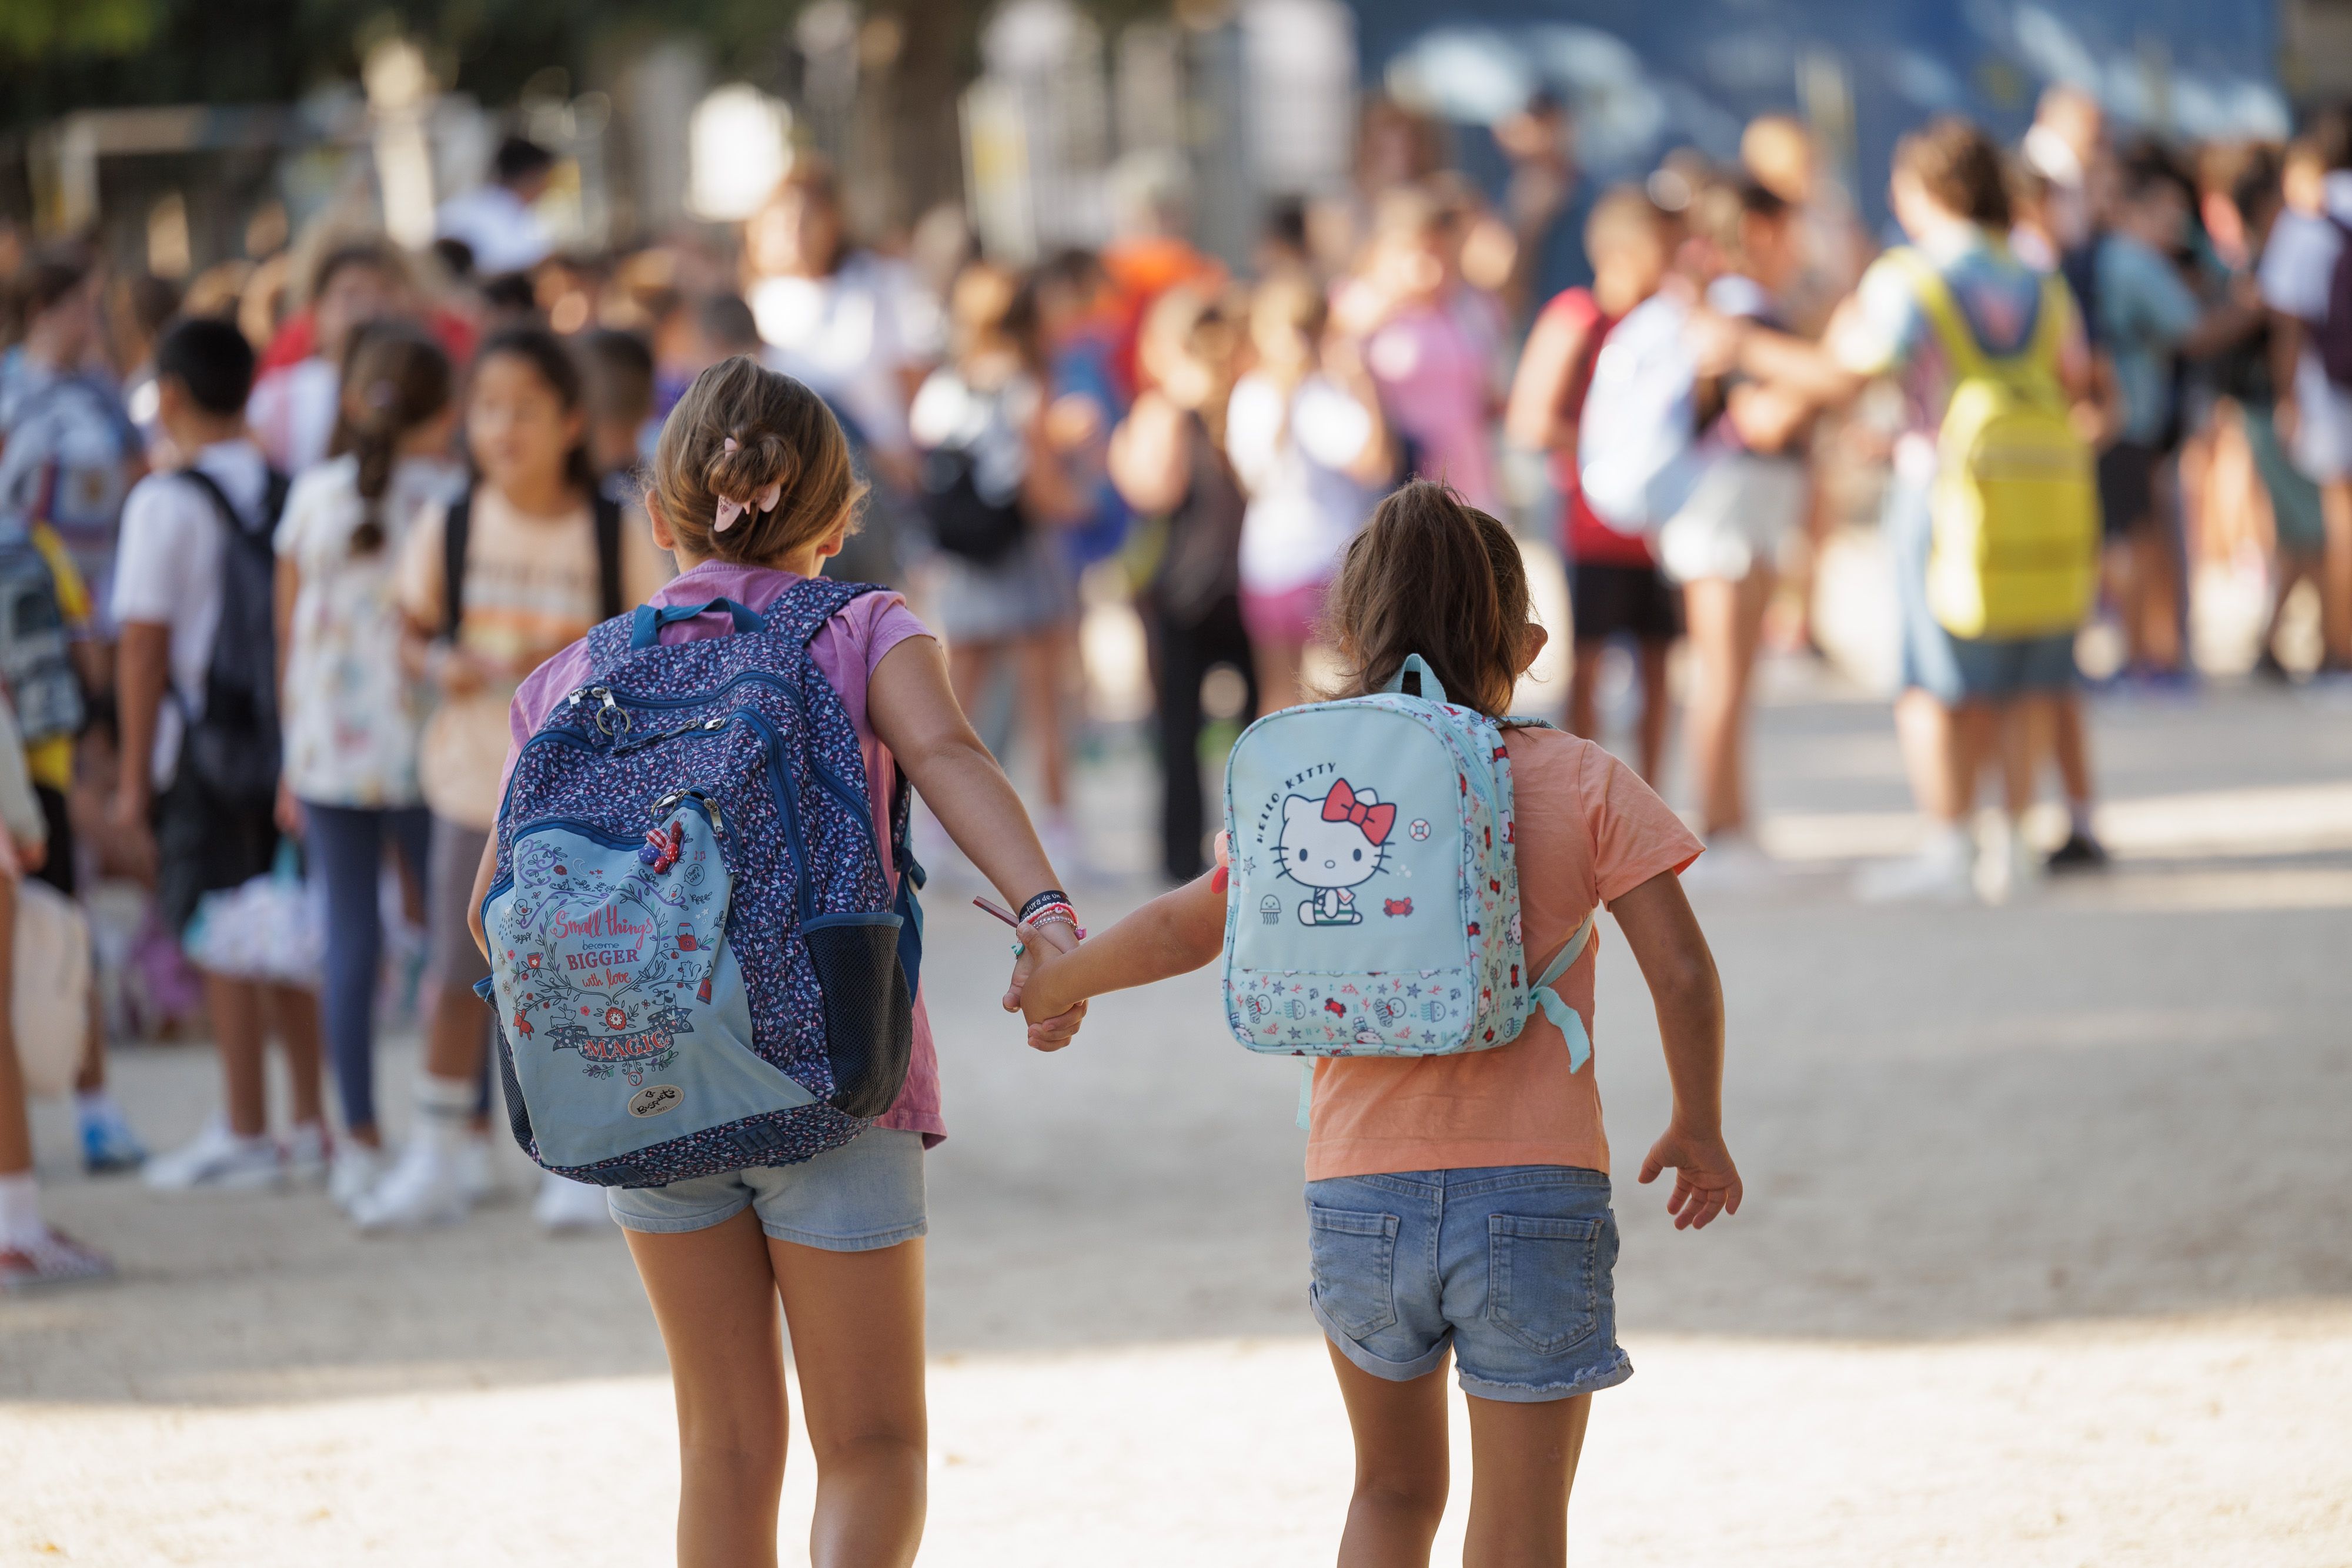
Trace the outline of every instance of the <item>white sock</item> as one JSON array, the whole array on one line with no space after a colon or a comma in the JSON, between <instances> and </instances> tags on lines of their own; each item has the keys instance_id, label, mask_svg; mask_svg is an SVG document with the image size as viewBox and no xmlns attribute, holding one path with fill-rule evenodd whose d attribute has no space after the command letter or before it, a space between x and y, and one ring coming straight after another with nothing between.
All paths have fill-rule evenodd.
<instances>
[{"instance_id":1,"label":"white sock","mask_svg":"<svg viewBox=\"0 0 2352 1568\"><path fill-rule=\"evenodd\" d=\"M81 1124L119 1124L124 1121L123 1113L109 1091L103 1087L89 1091L75 1091L74 1099L78 1120Z\"/></svg>"},{"instance_id":2,"label":"white sock","mask_svg":"<svg viewBox=\"0 0 2352 1568\"><path fill-rule=\"evenodd\" d=\"M1939 822L1931 824L1922 852L1923 858L1944 862L1963 862L1969 858L1973 841L1968 825L1961 822Z\"/></svg>"},{"instance_id":3,"label":"white sock","mask_svg":"<svg viewBox=\"0 0 2352 1568\"><path fill-rule=\"evenodd\" d=\"M422 1071L417 1079L416 1102L418 1116L415 1132L419 1140L439 1148L448 1149L467 1134L477 1099L476 1084L469 1079L446 1078Z\"/></svg>"},{"instance_id":4,"label":"white sock","mask_svg":"<svg viewBox=\"0 0 2352 1568\"><path fill-rule=\"evenodd\" d=\"M41 1218L37 1187L30 1171L0 1176L0 1248L15 1249L33 1246L44 1239L47 1230Z\"/></svg>"},{"instance_id":5,"label":"white sock","mask_svg":"<svg viewBox=\"0 0 2352 1568\"><path fill-rule=\"evenodd\" d=\"M2095 840L2093 819L2094 808L2090 801L2069 801L2068 811L2072 833L2086 840Z\"/></svg>"}]
</instances>

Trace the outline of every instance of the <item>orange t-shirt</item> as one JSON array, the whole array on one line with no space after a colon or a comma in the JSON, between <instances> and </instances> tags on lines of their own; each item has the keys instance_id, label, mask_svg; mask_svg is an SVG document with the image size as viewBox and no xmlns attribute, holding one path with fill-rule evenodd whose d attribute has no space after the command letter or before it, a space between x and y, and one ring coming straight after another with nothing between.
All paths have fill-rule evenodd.
<instances>
[{"instance_id":1,"label":"orange t-shirt","mask_svg":"<svg viewBox=\"0 0 2352 1568\"><path fill-rule=\"evenodd\" d=\"M1608 1152L1592 1061L1573 1072L1561 1030L1533 1009L1525 1030L1508 1045L1455 1056L1416 1058L1327 1058L1317 1061L1307 1157L1307 1178L1538 1164L1608 1170ZM1660 873L1684 870L1703 849L1700 841L1633 770L1594 743L1552 729L1507 731L1514 789L1514 833L1528 962L1537 974L1566 944L1588 914ZM1558 984L1593 1037L1598 930Z\"/></svg>"}]
</instances>

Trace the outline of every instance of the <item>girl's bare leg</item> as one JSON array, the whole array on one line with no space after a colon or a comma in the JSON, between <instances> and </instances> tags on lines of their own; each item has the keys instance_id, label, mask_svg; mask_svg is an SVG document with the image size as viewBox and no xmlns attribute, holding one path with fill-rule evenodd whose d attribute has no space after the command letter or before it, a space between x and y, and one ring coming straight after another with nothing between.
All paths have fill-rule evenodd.
<instances>
[{"instance_id":1,"label":"girl's bare leg","mask_svg":"<svg viewBox=\"0 0 2352 1568\"><path fill-rule=\"evenodd\" d=\"M1016 649L1021 706L1033 743L1037 747L1043 794L1048 810L1059 815L1067 808L1068 737L1063 716L1071 709L1065 703L1065 660L1076 640L1058 630L1022 640Z\"/></svg>"},{"instance_id":2,"label":"girl's bare leg","mask_svg":"<svg viewBox=\"0 0 2352 1568\"><path fill-rule=\"evenodd\" d=\"M267 996L270 1019L286 1057L292 1096L291 1121L294 1125L320 1123L324 1114L322 1098L322 1058L317 998L314 993L303 988L279 985L268 987Z\"/></svg>"},{"instance_id":3,"label":"girl's bare leg","mask_svg":"<svg viewBox=\"0 0 2352 1568\"><path fill-rule=\"evenodd\" d=\"M1685 585L1686 621L1696 664L1696 680L1687 717L1691 767L1706 835L1743 831L1748 824L1744 795L1745 737L1748 690L1772 581L1769 570L1759 568L1740 580L1702 580Z\"/></svg>"},{"instance_id":4,"label":"girl's bare leg","mask_svg":"<svg viewBox=\"0 0 2352 1568\"><path fill-rule=\"evenodd\" d=\"M922 1240L867 1251L836 1252L770 1239L767 1243L775 1287L782 1296L818 1475L810 1556L816 1568L902 1568L915 1561L927 1509L927 1433Z\"/></svg>"},{"instance_id":5,"label":"girl's bare leg","mask_svg":"<svg viewBox=\"0 0 2352 1568\"><path fill-rule=\"evenodd\" d=\"M1258 640L1254 643L1254 657L1257 666L1261 715L1284 707L1299 705L1307 699L1302 689L1305 646L1295 643Z\"/></svg>"},{"instance_id":6,"label":"girl's bare leg","mask_svg":"<svg viewBox=\"0 0 2352 1568\"><path fill-rule=\"evenodd\" d=\"M1591 1395L1539 1404L1468 1398L1473 1461L1473 1491L1464 1552L1465 1568L1559 1568L1566 1562L1566 1519L1570 1492L1589 1419Z\"/></svg>"},{"instance_id":7,"label":"girl's bare leg","mask_svg":"<svg viewBox=\"0 0 2352 1568\"><path fill-rule=\"evenodd\" d=\"M625 1233L664 1339L673 1376L680 1443L681 1479L677 1536L679 1568L769 1568L777 1562L777 1524L788 1431L775 1275L756 1215L748 1209L717 1227L679 1234Z\"/></svg>"},{"instance_id":8,"label":"girl's bare leg","mask_svg":"<svg viewBox=\"0 0 2352 1568\"><path fill-rule=\"evenodd\" d=\"M1597 679L1606 649L1605 642L1580 641L1574 643L1569 689L1566 726L1573 735L1596 742L1600 740L1597 699Z\"/></svg>"},{"instance_id":9,"label":"girl's bare leg","mask_svg":"<svg viewBox=\"0 0 2352 1568\"><path fill-rule=\"evenodd\" d=\"M1672 715L1670 663L1673 643L1664 638L1644 639L1637 644L1637 663L1643 696L1637 733L1637 753L1641 777L1654 788L1662 784L1664 762Z\"/></svg>"},{"instance_id":10,"label":"girl's bare leg","mask_svg":"<svg viewBox=\"0 0 2352 1568\"><path fill-rule=\"evenodd\" d=\"M1445 1505L1449 1484L1446 1365L1406 1384L1376 1377L1353 1365L1335 1346L1328 1346L1353 1432L1356 1459L1354 1490L1338 1559L1339 1568L1426 1568Z\"/></svg>"},{"instance_id":11,"label":"girl's bare leg","mask_svg":"<svg viewBox=\"0 0 2352 1568\"><path fill-rule=\"evenodd\" d=\"M425 1041L425 1071L432 1077L470 1083L476 1082L484 1068L488 1016L480 997L462 984L434 987L432 1008ZM469 1118L469 1125L477 1134L488 1128L487 1117L476 1115Z\"/></svg>"},{"instance_id":12,"label":"girl's bare leg","mask_svg":"<svg viewBox=\"0 0 2352 1568\"><path fill-rule=\"evenodd\" d=\"M262 986L201 970L207 1015L223 1070L226 1116L231 1131L241 1139L262 1135L268 1131L264 1052L265 1041L261 1003Z\"/></svg>"}]
</instances>

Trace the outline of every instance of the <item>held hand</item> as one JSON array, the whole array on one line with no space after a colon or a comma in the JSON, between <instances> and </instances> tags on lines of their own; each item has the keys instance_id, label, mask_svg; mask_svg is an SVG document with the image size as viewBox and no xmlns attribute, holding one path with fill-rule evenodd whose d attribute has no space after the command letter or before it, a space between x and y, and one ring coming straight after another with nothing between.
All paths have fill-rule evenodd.
<instances>
[{"instance_id":1,"label":"held hand","mask_svg":"<svg viewBox=\"0 0 2352 1568\"><path fill-rule=\"evenodd\" d=\"M305 836L307 820L301 804L282 779L278 789L274 815L278 826L285 834L299 839Z\"/></svg>"},{"instance_id":2,"label":"held hand","mask_svg":"<svg viewBox=\"0 0 2352 1568\"><path fill-rule=\"evenodd\" d=\"M1654 1182L1665 1168L1674 1167L1678 1175L1666 1206L1677 1229L1703 1228L1720 1213L1738 1213L1744 1187L1720 1132L1692 1133L1672 1124L1646 1156L1637 1179L1644 1185Z\"/></svg>"},{"instance_id":3,"label":"held hand","mask_svg":"<svg viewBox=\"0 0 2352 1568\"><path fill-rule=\"evenodd\" d=\"M1031 978L1057 955L1074 950L1078 943L1075 933L1066 924L1055 920L1041 927L1024 925L1016 929L1023 946L1003 1002L1005 1011L1021 1010L1029 1022L1027 1040L1031 1048L1043 1051L1058 1051L1074 1038L1087 1011L1087 1003L1080 1001L1055 1016L1040 1017L1040 998L1026 995Z\"/></svg>"}]
</instances>

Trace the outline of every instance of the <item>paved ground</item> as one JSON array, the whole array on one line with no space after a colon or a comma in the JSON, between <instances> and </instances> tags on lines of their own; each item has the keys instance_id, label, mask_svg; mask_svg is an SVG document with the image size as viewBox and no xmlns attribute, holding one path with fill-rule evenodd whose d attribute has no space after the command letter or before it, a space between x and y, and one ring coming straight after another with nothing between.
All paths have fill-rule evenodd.
<instances>
[{"instance_id":1,"label":"paved ground","mask_svg":"<svg viewBox=\"0 0 2352 1568\"><path fill-rule=\"evenodd\" d=\"M1759 749L1771 843L1793 869L1770 889L1701 894L1731 998L1731 1137L1749 1181L1747 1212L1701 1237L1672 1234L1656 1193L1621 1185L1620 1316L1640 1375L1599 1400L1572 1522L1577 1561L1605 1563L2339 1565L2352 1561L2352 711L2234 688L2189 705L2104 705L2096 727L2125 862L2106 880L2004 909L1864 909L1846 899L1839 857L1912 832L1884 707L1780 671ZM72 1176L63 1123L46 1113L37 1130L58 1217L126 1261L114 1288L0 1303L0 1563L642 1564L664 1558L676 1483L661 1349L617 1239L541 1240L515 1200L452 1232L362 1244L311 1194L172 1201ZM932 1156L933 1564L1289 1564L1328 1561L1348 1484L1347 1433L1305 1309L1293 1073L1223 1040L1206 978L1102 1003L1077 1049L1034 1058L996 1012L1002 929L940 897L928 969L955 1136ZM1625 1166L1662 1121L1665 1090L1637 976L1606 933L1599 1071ZM187 1048L125 1052L122 1090L159 1141L191 1131L212 1095L209 1062ZM1108 825L1132 761L1096 773L1106 859L1133 852ZM810 1477L794 1468L785 1534L800 1534ZM1090 894L1096 915L1140 890Z\"/></svg>"}]
</instances>

